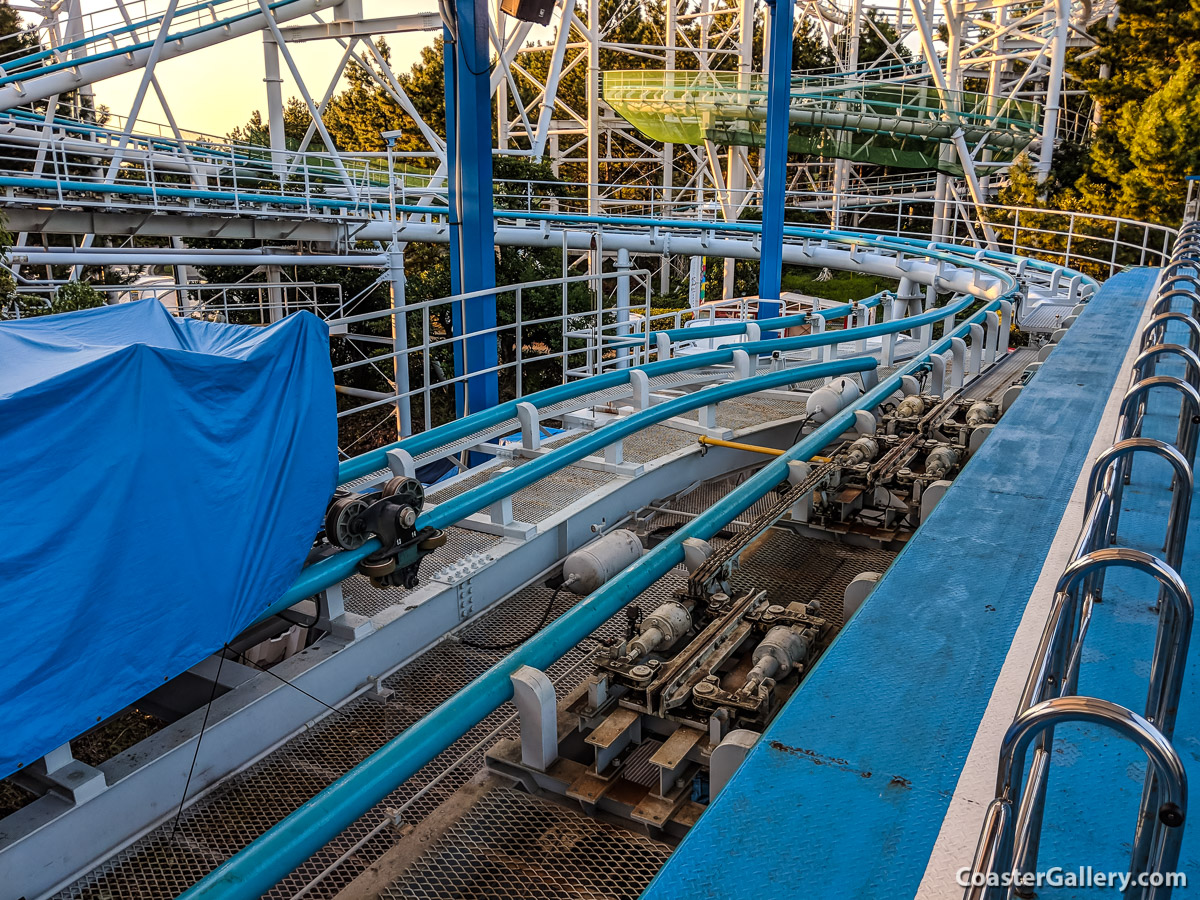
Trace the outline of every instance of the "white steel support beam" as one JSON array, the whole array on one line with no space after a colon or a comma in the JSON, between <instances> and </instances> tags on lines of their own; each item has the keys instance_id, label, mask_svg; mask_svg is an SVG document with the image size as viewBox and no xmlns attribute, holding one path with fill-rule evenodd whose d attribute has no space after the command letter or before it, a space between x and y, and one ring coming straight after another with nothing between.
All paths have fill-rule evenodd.
<instances>
[{"instance_id":1,"label":"white steel support beam","mask_svg":"<svg viewBox=\"0 0 1200 900\"><path fill-rule=\"evenodd\" d=\"M424 12L406 15L360 20L339 20L282 28L281 32L288 42L297 42L341 38L369 38L376 35L442 30L442 20L439 12Z\"/></svg>"},{"instance_id":2,"label":"white steel support beam","mask_svg":"<svg viewBox=\"0 0 1200 900\"><path fill-rule=\"evenodd\" d=\"M545 152L564 60L571 29L570 24L574 17L575 0L564 0L559 14L560 18L549 69L543 91L537 126L533 142L533 158L541 158Z\"/></svg>"},{"instance_id":3,"label":"white steel support beam","mask_svg":"<svg viewBox=\"0 0 1200 900\"><path fill-rule=\"evenodd\" d=\"M325 143L332 160L350 195L357 199L357 189L347 172L337 152L336 145L324 124L321 115L321 111L313 101L300 72L284 41L278 25L266 0L258 0L258 5L285 61L317 130Z\"/></svg>"},{"instance_id":4,"label":"white steel support beam","mask_svg":"<svg viewBox=\"0 0 1200 900\"><path fill-rule=\"evenodd\" d=\"M286 169L286 161L283 154L286 148L282 90L282 77L279 58L279 46L273 33L269 30L263 30L262 35L265 71L263 80L266 86L269 137L272 171L279 177Z\"/></svg>"},{"instance_id":5,"label":"white steel support beam","mask_svg":"<svg viewBox=\"0 0 1200 900\"><path fill-rule=\"evenodd\" d=\"M1069 34L1070 0L1054 0L1054 8L1057 14L1051 52L1050 70L1047 85L1041 143L1036 171L1038 183L1046 182L1052 166L1054 146L1057 139L1061 111L1062 85L1065 63L1065 56Z\"/></svg>"}]
</instances>

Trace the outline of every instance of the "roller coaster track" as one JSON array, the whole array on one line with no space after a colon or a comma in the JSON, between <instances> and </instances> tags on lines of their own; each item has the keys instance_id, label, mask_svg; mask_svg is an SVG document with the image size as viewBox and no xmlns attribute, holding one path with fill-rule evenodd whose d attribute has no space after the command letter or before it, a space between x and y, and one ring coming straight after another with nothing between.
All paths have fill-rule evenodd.
<instances>
[{"instance_id":1,"label":"roller coaster track","mask_svg":"<svg viewBox=\"0 0 1200 900\"><path fill-rule=\"evenodd\" d=\"M1038 137L1041 115L1041 105L969 92L945 91L910 80L860 81L838 78L793 76L791 111L791 151L854 161L962 174L961 162L941 150L961 135L973 149L987 152L986 164L997 165L1009 162ZM761 146L765 137L766 85L764 78L733 73L635 70L604 73L604 99L620 115L652 139L674 143Z\"/></svg>"}]
</instances>

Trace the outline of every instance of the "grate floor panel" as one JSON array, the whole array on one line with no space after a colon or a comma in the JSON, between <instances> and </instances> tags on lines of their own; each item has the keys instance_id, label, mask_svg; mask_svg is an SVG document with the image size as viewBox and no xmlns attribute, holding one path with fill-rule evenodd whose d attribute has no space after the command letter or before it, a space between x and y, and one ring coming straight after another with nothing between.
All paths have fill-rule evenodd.
<instances>
[{"instance_id":1,"label":"grate floor panel","mask_svg":"<svg viewBox=\"0 0 1200 900\"><path fill-rule=\"evenodd\" d=\"M807 396L799 396L793 401L770 397L751 396L739 398L736 402L718 405L716 419L718 426L735 429L739 429L788 418L804 416Z\"/></svg>"},{"instance_id":2,"label":"grate floor panel","mask_svg":"<svg viewBox=\"0 0 1200 900\"><path fill-rule=\"evenodd\" d=\"M1035 306L1019 318L1018 324L1023 330L1039 332L1051 332L1060 327L1061 321L1069 315L1075 304L1060 304L1044 302Z\"/></svg>"},{"instance_id":3,"label":"grate floor panel","mask_svg":"<svg viewBox=\"0 0 1200 900\"><path fill-rule=\"evenodd\" d=\"M178 894L498 661L505 652L472 649L453 637L437 645L384 681L395 693L384 703L358 698L184 810L174 834L168 823L113 857L57 895L57 900L168 900ZM267 894L273 900L285 900L310 887L307 897L329 900L395 843L397 837L387 826L389 809L402 809L405 822L416 822L430 814L482 768L485 751L497 740L518 735L514 706L505 704ZM481 642L498 643L521 638L534 630L554 592L540 585L527 588L479 618L462 632L464 637ZM561 696L575 687L588 673L589 648L576 648L548 670ZM647 614L685 585L685 574L673 571L635 601ZM619 613L594 633L594 637L616 637L624 630L624 616ZM557 597L551 617L563 614L578 598L564 592Z\"/></svg>"},{"instance_id":4,"label":"grate floor panel","mask_svg":"<svg viewBox=\"0 0 1200 900\"><path fill-rule=\"evenodd\" d=\"M782 529L774 529L748 549L741 561L741 567L732 577L732 587L743 590L766 589L769 597L782 597L786 600L819 600L822 615L840 628L844 622L843 597L845 589L856 576L865 571L883 572L895 558L897 552L836 543L798 535Z\"/></svg>"},{"instance_id":5,"label":"grate floor panel","mask_svg":"<svg viewBox=\"0 0 1200 900\"><path fill-rule=\"evenodd\" d=\"M503 541L500 537L451 526L446 529L447 543L430 555L422 565L422 574L427 576L473 553L487 551ZM408 589L397 587L384 590L375 587L367 577L354 575L342 583L345 607L348 611L368 618L402 602L409 592Z\"/></svg>"},{"instance_id":6,"label":"grate floor panel","mask_svg":"<svg viewBox=\"0 0 1200 900\"><path fill-rule=\"evenodd\" d=\"M386 702L357 698L185 809L174 832L168 823L113 857L58 895L59 900L160 900L175 896L501 659L506 651L472 648L453 635L384 680L394 692ZM398 841L389 811L400 810L404 821L416 823L432 813L483 767L484 753L496 740L519 733L513 707L507 703L310 859L267 895L271 900L287 900L302 892L314 900L330 900ZM556 858L552 897L636 897L666 858L667 847L526 797L509 802L510 811L494 810L495 819L528 825L497 830L495 839L509 841L518 861L521 846L535 846L548 829L537 823L560 816L573 833L564 857ZM765 587L780 601L840 594L846 582L865 568L882 569L887 563L855 548L819 544L784 532L774 532L748 555L739 577L747 587ZM578 598L534 584L493 608L462 630L461 637L489 645L519 640L534 631L552 601L551 618L563 614ZM588 675L591 645L586 641L549 669L561 697ZM532 884L551 883L515 874L506 865L491 869L491 894L452 893L448 896L534 896ZM686 586L686 571L677 567L635 600L646 614ZM703 510L738 482L731 479L719 484L702 486L676 501L679 510ZM626 626L620 612L594 633L596 637L618 637ZM422 882L415 882L396 897L440 896ZM600 869L589 869L572 855L577 848L579 856L607 860ZM512 804L533 803L537 809L512 812ZM483 868L469 890L483 890ZM441 877L431 867L428 878Z\"/></svg>"},{"instance_id":7,"label":"grate floor panel","mask_svg":"<svg viewBox=\"0 0 1200 900\"><path fill-rule=\"evenodd\" d=\"M1014 349L990 371L966 385L962 395L973 398L996 399L1021 375L1027 365L1037 360L1038 349L1024 347Z\"/></svg>"},{"instance_id":8,"label":"grate floor panel","mask_svg":"<svg viewBox=\"0 0 1200 900\"><path fill-rule=\"evenodd\" d=\"M662 425L654 425L624 439L623 446L623 455L626 462L633 463L648 463L685 447L696 444L698 436Z\"/></svg>"},{"instance_id":9,"label":"grate floor panel","mask_svg":"<svg viewBox=\"0 0 1200 900\"><path fill-rule=\"evenodd\" d=\"M413 864L403 882L392 885L381 895L387 900L430 900L448 898L467 900L534 900L636 900L672 851L667 845L585 817L563 807L508 788L497 788L483 797L468 815L449 830L432 851Z\"/></svg>"}]
</instances>

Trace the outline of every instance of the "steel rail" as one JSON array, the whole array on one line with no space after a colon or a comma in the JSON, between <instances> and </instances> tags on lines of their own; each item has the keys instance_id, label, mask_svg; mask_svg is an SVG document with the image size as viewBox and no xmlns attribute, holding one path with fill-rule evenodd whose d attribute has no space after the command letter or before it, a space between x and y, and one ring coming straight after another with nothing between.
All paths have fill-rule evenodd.
<instances>
[{"instance_id":1,"label":"steel rail","mask_svg":"<svg viewBox=\"0 0 1200 900\"><path fill-rule=\"evenodd\" d=\"M949 351L954 337L962 338L988 314L1000 306L995 300L950 333L777 458L605 584L356 767L350 770L179 896L183 900L255 900L512 696L511 674L523 665L546 669L683 559L683 542L689 538L708 539L787 478L789 462L810 459L854 424L856 411L872 409L901 387L904 377L923 370L931 356Z\"/></svg>"}]
</instances>

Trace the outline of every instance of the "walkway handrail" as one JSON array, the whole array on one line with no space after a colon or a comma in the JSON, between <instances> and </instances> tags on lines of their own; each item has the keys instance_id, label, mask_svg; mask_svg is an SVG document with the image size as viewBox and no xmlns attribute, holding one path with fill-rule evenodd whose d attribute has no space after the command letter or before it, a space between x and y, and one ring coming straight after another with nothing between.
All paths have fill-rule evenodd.
<instances>
[{"instance_id":1,"label":"walkway handrail","mask_svg":"<svg viewBox=\"0 0 1200 900\"><path fill-rule=\"evenodd\" d=\"M1167 564L1177 569L1182 565L1183 548L1190 509L1193 480L1191 465L1176 447L1156 439L1138 437L1125 439L1110 447L1098 456L1089 475L1086 502L1089 507L1102 487L1113 499L1109 529L1110 539L1114 539L1119 516L1126 468L1122 463L1134 454L1141 452L1151 453L1166 460L1173 468L1177 486L1173 496L1166 537L1164 543Z\"/></svg>"},{"instance_id":2,"label":"walkway handrail","mask_svg":"<svg viewBox=\"0 0 1200 900\"><path fill-rule=\"evenodd\" d=\"M1190 466L1194 465L1198 430L1200 430L1200 391L1188 382L1174 376L1162 375L1151 375L1140 379L1131 386L1122 399L1119 413L1121 418L1118 433L1118 438L1129 438L1137 436L1146 405L1146 398L1150 391L1157 387L1169 387L1181 394L1181 408L1175 444Z\"/></svg>"},{"instance_id":3,"label":"walkway handrail","mask_svg":"<svg viewBox=\"0 0 1200 900\"><path fill-rule=\"evenodd\" d=\"M681 414L737 397L812 379L859 373L873 372L878 363L872 358L859 357L790 368L710 386L624 416L546 455L541 456L435 506L418 517L415 526L418 530L425 528L444 529L562 468L649 426ZM283 611L295 604L345 579L355 572L359 562L380 548L379 540L373 537L356 550L346 550L305 567L287 592L259 615L258 621Z\"/></svg>"},{"instance_id":4,"label":"walkway handrail","mask_svg":"<svg viewBox=\"0 0 1200 900\"><path fill-rule=\"evenodd\" d=\"M1160 628L1151 665L1146 716L1168 738L1172 737L1176 710L1173 698L1179 697L1194 616L1194 604L1188 588L1176 570L1149 553L1131 548L1111 547L1094 551L1072 562L1060 577L1056 589L1057 594L1073 595L1098 572L1115 567L1131 568L1149 575L1158 582L1166 602L1159 614L1172 624L1170 628ZM1076 672L1068 675L1072 680L1078 676Z\"/></svg>"},{"instance_id":5,"label":"walkway handrail","mask_svg":"<svg viewBox=\"0 0 1200 900\"><path fill-rule=\"evenodd\" d=\"M1138 355L1133 364L1134 378L1140 381L1149 376L1149 372L1153 372L1158 357L1170 354L1176 354L1183 358L1187 366L1187 381L1194 388L1200 390L1200 356L1183 345L1171 343L1161 343L1147 348Z\"/></svg>"},{"instance_id":6,"label":"walkway handrail","mask_svg":"<svg viewBox=\"0 0 1200 900\"><path fill-rule=\"evenodd\" d=\"M339 483L343 484L387 467L387 452L402 448L414 458L485 429L515 418L517 404L523 402L539 407L562 402L600 390L628 383L632 372L639 371L650 377L673 374L701 367L729 364L736 349L751 354L768 355L772 353L815 348L898 332L942 321L963 311L977 300L972 297L966 297L941 307L912 316L866 326L765 341L746 342L732 347L620 369L550 388L513 400L368 452L343 462L339 467Z\"/></svg>"},{"instance_id":7,"label":"walkway handrail","mask_svg":"<svg viewBox=\"0 0 1200 900\"><path fill-rule=\"evenodd\" d=\"M1073 682L1078 670L1078 659L1089 621L1092 598L1099 593L1098 578L1088 577L1072 591L1057 590L1018 708L1026 709L1044 700L1074 692ZM1073 559L1084 558L1108 545L1108 517L1111 504L1111 497L1103 491L1098 494L1098 501L1088 505L1084 524L1072 554ZM1064 634L1063 629L1072 627L1070 634ZM1056 693L1049 693L1049 688L1056 688Z\"/></svg>"},{"instance_id":8,"label":"walkway handrail","mask_svg":"<svg viewBox=\"0 0 1200 900\"><path fill-rule=\"evenodd\" d=\"M1193 599L1180 575L1194 483L1193 466L1200 429L1200 321L1200 294L1174 286L1185 280L1200 288L1200 279L1174 274L1161 283L1151 307L1151 317L1140 336L1131 385L1122 398L1115 443L1098 456L1087 477L1084 524L1068 565L1058 582L1048 618L1009 735L1002 750L997 795L987 812L972 872L977 878L1002 872L1035 875L1056 715L1033 712L1072 702L1078 711L1101 703L1110 719L1123 721L1118 731L1139 742L1155 763L1144 784L1129 872L1167 872L1177 861L1184 805L1178 802L1182 771L1171 743L1194 620ZM1083 643L1106 569L1125 566L1148 574L1158 582L1158 618L1144 718L1106 701L1076 697ZM1132 456L1146 451L1164 459L1173 467L1172 494L1163 560L1142 550L1106 546L1116 540L1124 485L1131 472ZM1156 387L1170 387L1182 396L1176 444L1140 436L1149 392ZM1182 232L1167 273L1196 259L1197 223L1189 223ZM1188 367L1188 379L1154 374L1159 358L1180 356ZM1189 329L1191 348L1166 342L1168 324L1179 322ZM1032 740L1038 742L1024 793L1021 788L1025 751ZM967 887L966 898L999 897L986 884ZM1168 309L1181 295L1192 303L1191 313ZM1169 896L1169 887L1141 896L1159 898Z\"/></svg>"},{"instance_id":9,"label":"walkway handrail","mask_svg":"<svg viewBox=\"0 0 1200 900\"><path fill-rule=\"evenodd\" d=\"M1151 315L1153 316L1165 311L1171 311L1171 304L1178 298L1182 298L1188 301L1192 308L1191 313L1193 318L1200 318L1200 298L1196 295L1195 290L1188 290L1180 288L1176 288L1164 292L1160 292L1151 309Z\"/></svg>"},{"instance_id":10,"label":"walkway handrail","mask_svg":"<svg viewBox=\"0 0 1200 900\"><path fill-rule=\"evenodd\" d=\"M1172 310L1154 315L1143 331L1141 347L1143 349L1154 344L1162 343L1165 339L1168 322L1175 321L1181 322L1188 328L1190 337L1190 346L1193 351L1200 354L1200 323L1187 313Z\"/></svg>"},{"instance_id":11,"label":"walkway handrail","mask_svg":"<svg viewBox=\"0 0 1200 900\"><path fill-rule=\"evenodd\" d=\"M1063 697L1047 700L1019 714L1008 729L1001 748L995 801L989 806L984 829L972 866L970 884L965 893L966 900L988 900L1008 895L1008 886L1002 891L987 883L989 877L1013 872L1020 849L1020 836L1013 812L1021 804L1026 756L1031 744L1060 724L1089 723L1103 726L1136 744L1146 755L1161 792L1150 834L1150 851L1144 866L1130 871L1133 877L1176 870L1187 807L1187 779L1183 764L1170 742L1149 722L1137 714L1109 701L1086 697ZM1170 883L1160 887L1150 887L1142 896L1147 900L1166 900L1172 891ZM1020 869L1019 874L1034 875L1030 869Z\"/></svg>"},{"instance_id":12,"label":"walkway handrail","mask_svg":"<svg viewBox=\"0 0 1200 900\"><path fill-rule=\"evenodd\" d=\"M1188 282L1192 284L1194 289L1200 289L1200 275L1189 275L1178 274L1163 278L1160 284L1160 290L1166 290L1171 287L1177 282Z\"/></svg>"},{"instance_id":13,"label":"walkway handrail","mask_svg":"<svg viewBox=\"0 0 1200 900\"><path fill-rule=\"evenodd\" d=\"M1196 271L1200 271L1200 261L1190 257L1174 259L1165 266L1162 271L1162 278L1167 279L1173 277L1173 273L1180 269L1188 269Z\"/></svg>"}]
</instances>

